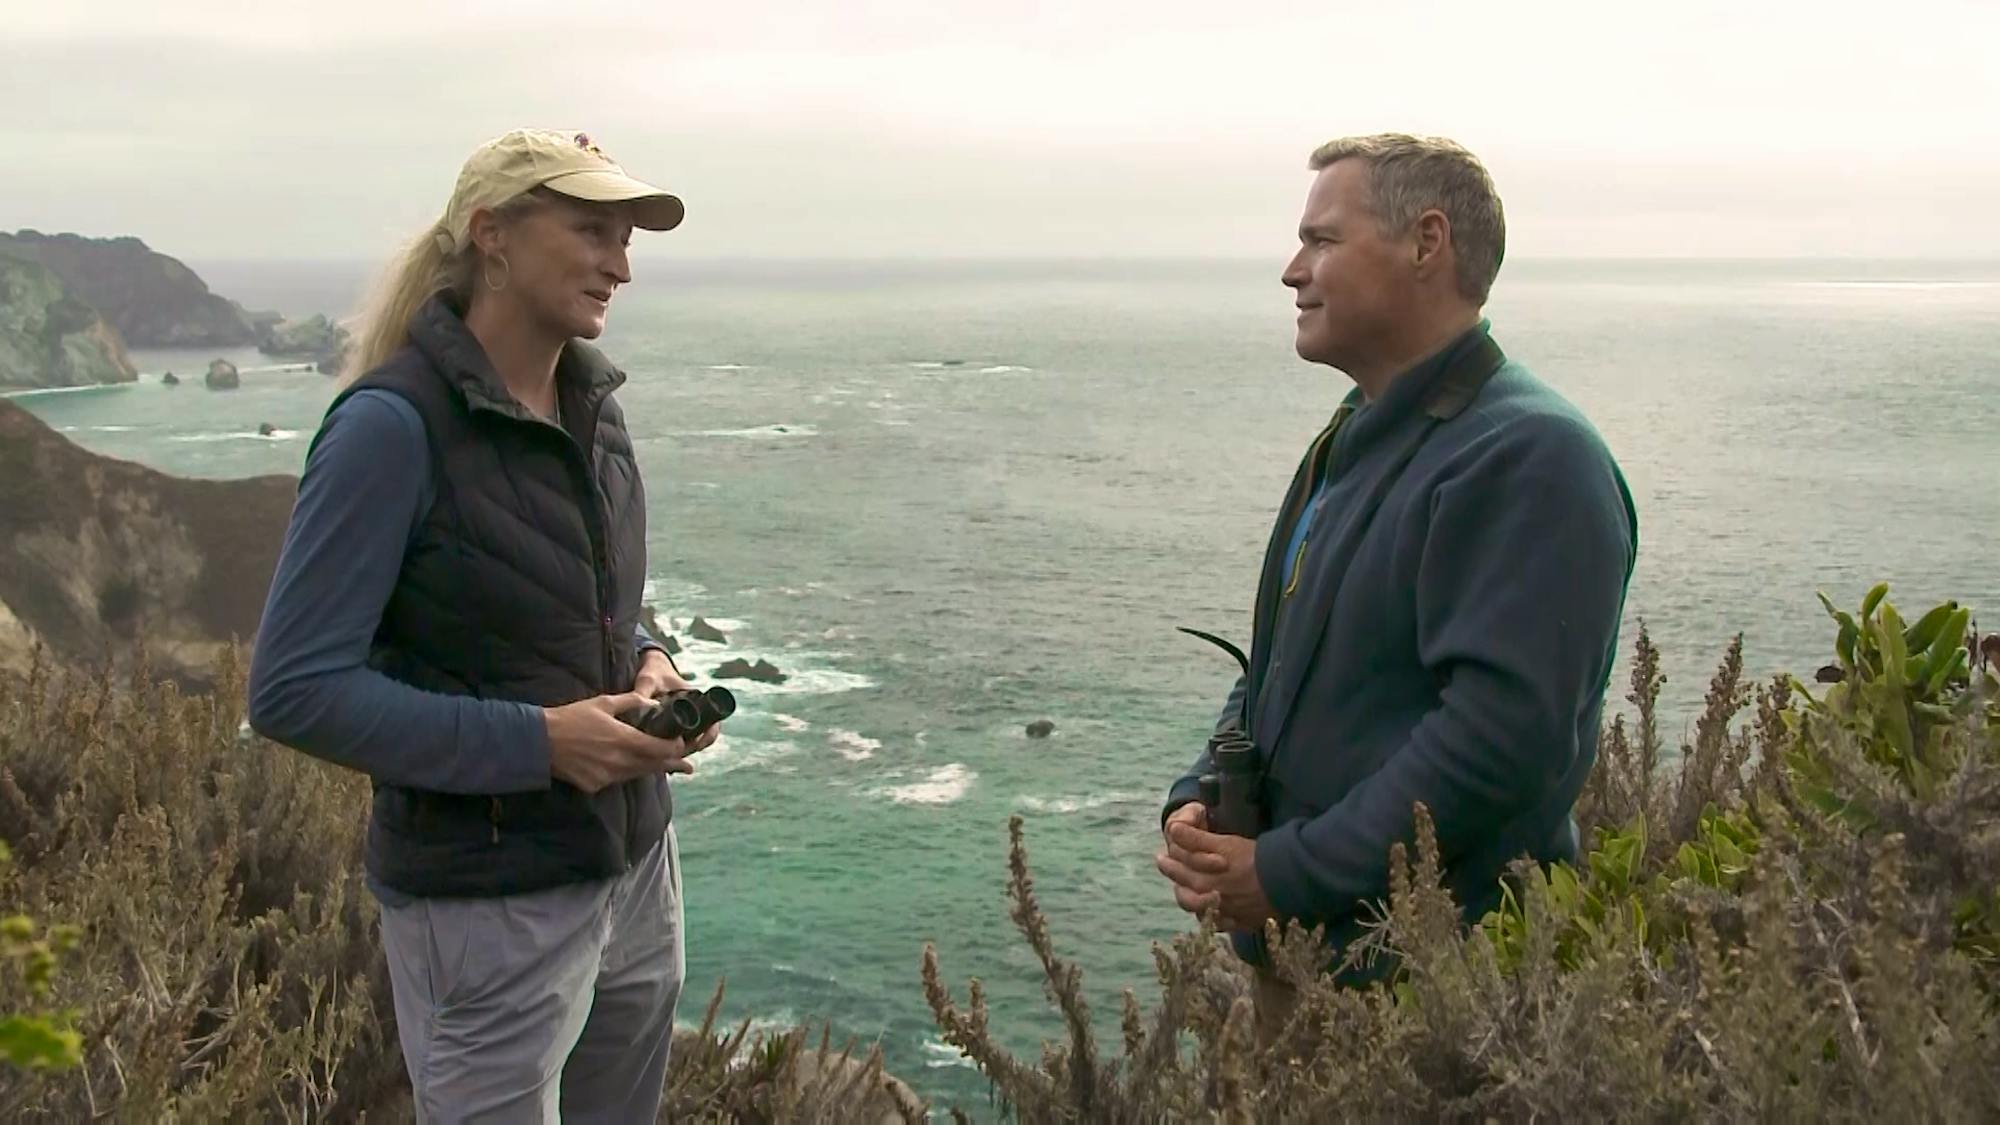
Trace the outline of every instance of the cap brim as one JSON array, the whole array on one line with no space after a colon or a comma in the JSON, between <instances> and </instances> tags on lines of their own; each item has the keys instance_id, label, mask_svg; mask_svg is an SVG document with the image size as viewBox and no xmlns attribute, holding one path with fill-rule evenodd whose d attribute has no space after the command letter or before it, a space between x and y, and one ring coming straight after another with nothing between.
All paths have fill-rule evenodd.
<instances>
[{"instance_id":1,"label":"cap brim","mask_svg":"<svg viewBox=\"0 0 2000 1125\"><path fill-rule=\"evenodd\" d=\"M684 205L678 197L664 190L618 172L607 170L592 170L565 174L546 181L542 186L572 198L592 202L629 204L631 209L634 225L644 229L660 231L672 230L682 222L685 214Z\"/></svg>"}]
</instances>

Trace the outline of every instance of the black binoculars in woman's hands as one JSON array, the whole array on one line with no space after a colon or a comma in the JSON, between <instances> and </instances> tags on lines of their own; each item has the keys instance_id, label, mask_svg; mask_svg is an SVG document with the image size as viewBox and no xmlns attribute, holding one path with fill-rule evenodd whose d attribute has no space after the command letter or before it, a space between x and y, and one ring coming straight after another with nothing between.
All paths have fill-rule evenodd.
<instances>
[{"instance_id":1,"label":"black binoculars in woman's hands","mask_svg":"<svg viewBox=\"0 0 2000 1125\"><path fill-rule=\"evenodd\" d=\"M703 691L690 690L675 692L654 701L647 707L620 714L621 719L647 734L664 739L678 739L694 737L713 725L730 717L736 711L736 699L726 688L716 686Z\"/></svg>"}]
</instances>

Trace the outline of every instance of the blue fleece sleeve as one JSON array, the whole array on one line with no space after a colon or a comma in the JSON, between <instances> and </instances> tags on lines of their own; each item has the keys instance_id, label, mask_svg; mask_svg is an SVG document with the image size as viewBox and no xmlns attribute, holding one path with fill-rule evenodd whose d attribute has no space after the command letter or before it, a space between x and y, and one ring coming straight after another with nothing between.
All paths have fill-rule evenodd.
<instances>
[{"instance_id":1,"label":"blue fleece sleeve","mask_svg":"<svg viewBox=\"0 0 2000 1125\"><path fill-rule=\"evenodd\" d=\"M330 412L303 469L299 491L258 631L249 681L249 722L264 737L399 786L451 793L497 794L545 789L550 785L548 740L541 709L528 704L425 692L389 678L367 666L372 639L398 578L406 548L430 505L430 453L420 417L408 402L388 392L362 391Z\"/></svg>"},{"instance_id":2,"label":"blue fleece sleeve","mask_svg":"<svg viewBox=\"0 0 2000 1125\"><path fill-rule=\"evenodd\" d=\"M667 657L670 665L678 672L677 664L672 660L672 655L666 651L665 646L651 635L642 622L635 624L635 652L642 659L648 650L657 650Z\"/></svg>"},{"instance_id":3,"label":"blue fleece sleeve","mask_svg":"<svg viewBox=\"0 0 2000 1125\"><path fill-rule=\"evenodd\" d=\"M1383 767L1322 814L1281 825L1257 839L1254 863L1268 899L1285 916L1324 920L1351 914L1363 903L1387 897L1391 845L1415 839L1413 804L1428 808L1445 862L1548 799L1579 751L1579 723L1589 701L1604 692L1636 548L1636 516L1615 465L1594 434L1567 420L1555 420L1522 439L1495 443L1465 471L1436 489L1416 583L1419 656L1444 685L1439 705L1415 727L1406 743Z\"/></svg>"}]
</instances>

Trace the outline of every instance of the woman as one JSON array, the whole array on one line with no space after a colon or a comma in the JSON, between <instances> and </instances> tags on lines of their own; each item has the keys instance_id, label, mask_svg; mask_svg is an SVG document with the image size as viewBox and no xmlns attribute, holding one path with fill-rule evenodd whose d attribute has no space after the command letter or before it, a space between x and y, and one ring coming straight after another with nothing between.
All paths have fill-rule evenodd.
<instances>
[{"instance_id":1,"label":"woman","mask_svg":"<svg viewBox=\"0 0 2000 1125\"><path fill-rule=\"evenodd\" d=\"M616 290L630 280L627 246L631 229L672 230L684 216L680 199L625 174L583 135L520 130L487 143L467 160L444 216L400 257L364 318L341 388L314 439L258 636L250 679L250 725L269 739L369 774L375 788L366 849L367 881L379 899L399 1033L421 1120L638 1121L655 1119L683 971L680 883L666 774L693 772L687 758L714 740L714 727L690 741L652 738L617 717L687 683L637 622L646 567L645 498L621 411L610 395L624 378L593 346Z\"/></svg>"}]
</instances>

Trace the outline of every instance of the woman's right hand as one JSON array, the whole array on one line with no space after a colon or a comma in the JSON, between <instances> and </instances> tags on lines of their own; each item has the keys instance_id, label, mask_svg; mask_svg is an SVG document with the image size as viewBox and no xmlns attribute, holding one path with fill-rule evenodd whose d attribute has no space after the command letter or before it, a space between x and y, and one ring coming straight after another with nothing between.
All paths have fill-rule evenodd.
<instances>
[{"instance_id":1,"label":"woman's right hand","mask_svg":"<svg viewBox=\"0 0 2000 1125\"><path fill-rule=\"evenodd\" d=\"M701 747L689 748L684 739L658 739L620 720L617 715L647 707L652 701L637 691L589 698L543 711L550 747L550 775L588 794L631 779L661 773L693 773L693 767L686 757Z\"/></svg>"}]
</instances>

